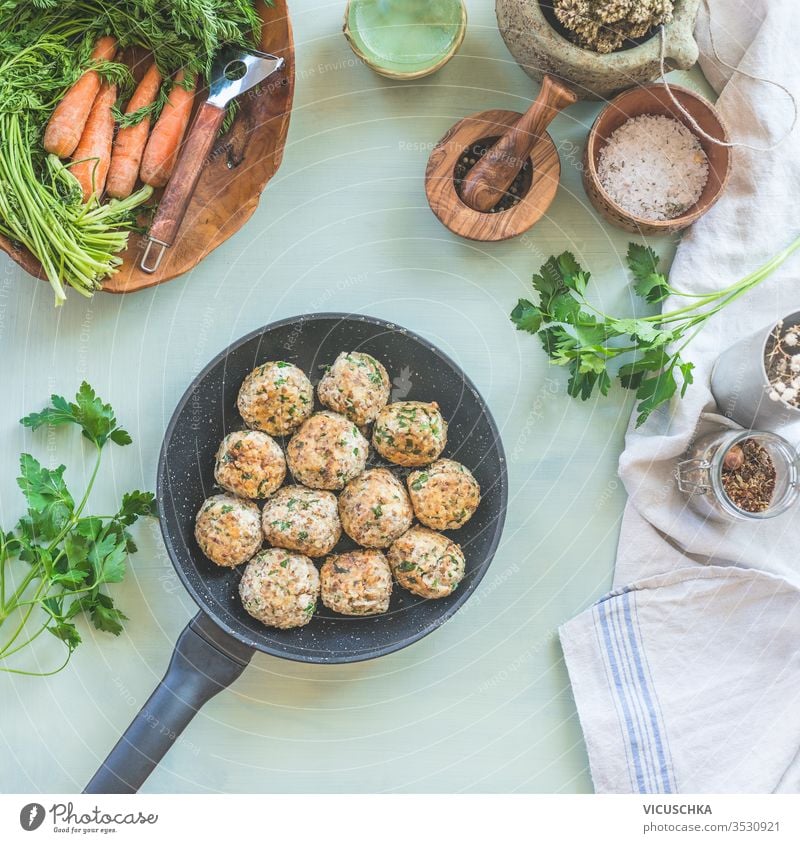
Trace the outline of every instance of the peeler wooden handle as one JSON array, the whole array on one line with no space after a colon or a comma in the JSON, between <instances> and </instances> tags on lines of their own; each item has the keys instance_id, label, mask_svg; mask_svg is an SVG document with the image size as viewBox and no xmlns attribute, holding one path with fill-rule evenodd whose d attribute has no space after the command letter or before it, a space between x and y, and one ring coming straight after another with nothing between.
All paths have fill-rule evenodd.
<instances>
[{"instance_id":1,"label":"peeler wooden handle","mask_svg":"<svg viewBox=\"0 0 800 843\"><path fill-rule=\"evenodd\" d=\"M144 272L153 273L158 269L166 249L173 244L207 159L224 118L225 110L206 101L201 106L182 147L177 163L161 198L158 209L147 236L147 244L139 266Z\"/></svg>"},{"instance_id":2,"label":"peeler wooden handle","mask_svg":"<svg viewBox=\"0 0 800 843\"><path fill-rule=\"evenodd\" d=\"M525 114L481 158L468 173L461 187L461 196L464 202L476 211L487 212L500 201L529 157L533 148L553 118L564 108L576 102L577 97L571 90L553 77L545 74L539 95Z\"/></svg>"}]
</instances>

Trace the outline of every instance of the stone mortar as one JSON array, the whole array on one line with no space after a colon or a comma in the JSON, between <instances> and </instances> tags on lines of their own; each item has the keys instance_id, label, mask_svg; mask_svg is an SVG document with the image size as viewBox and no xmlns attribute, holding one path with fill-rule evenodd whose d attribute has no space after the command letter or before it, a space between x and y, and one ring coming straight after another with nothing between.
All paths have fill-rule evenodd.
<instances>
[{"instance_id":1,"label":"stone mortar","mask_svg":"<svg viewBox=\"0 0 800 843\"><path fill-rule=\"evenodd\" d=\"M570 83L581 99L607 99L619 92L637 85L649 83L659 78L660 36L657 31L640 45L607 54L600 54L575 45L554 28L545 15L540 0L496 0L496 11L499 28L509 50L525 72L540 81L545 73L553 74ZM675 0L673 20L666 26L666 70L691 68L697 60L698 48L692 33L701 0Z\"/></svg>"}]
</instances>

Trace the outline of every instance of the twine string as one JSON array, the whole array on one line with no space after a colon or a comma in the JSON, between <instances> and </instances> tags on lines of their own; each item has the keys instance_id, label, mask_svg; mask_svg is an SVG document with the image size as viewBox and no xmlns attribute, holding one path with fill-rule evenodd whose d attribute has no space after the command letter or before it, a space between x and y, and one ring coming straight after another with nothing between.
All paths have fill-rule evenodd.
<instances>
[{"instance_id":1,"label":"twine string","mask_svg":"<svg viewBox=\"0 0 800 843\"><path fill-rule=\"evenodd\" d=\"M758 152L770 152L780 146L793 132L798 119L798 105L795 97L788 87L779 82L756 75L728 63L719 55L713 33L713 24L709 0L704 0L704 4L708 17L709 40L714 58L722 66L738 74L757 82L761 82L773 85L785 93L791 102L793 110L793 116L790 127L777 142L767 147L758 147L742 142L726 142L709 134L701 128L697 121L679 101L673 92L666 78L666 35L664 25L660 25L660 72L661 80L672 103L687 120L692 127L694 131L709 142L719 146L733 148L743 148Z\"/></svg>"}]
</instances>

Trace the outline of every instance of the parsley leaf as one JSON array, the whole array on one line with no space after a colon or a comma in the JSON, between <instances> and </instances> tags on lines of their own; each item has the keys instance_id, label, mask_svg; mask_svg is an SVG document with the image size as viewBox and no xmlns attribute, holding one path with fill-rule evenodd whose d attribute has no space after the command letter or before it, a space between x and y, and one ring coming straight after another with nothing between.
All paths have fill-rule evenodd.
<instances>
[{"instance_id":1,"label":"parsley leaf","mask_svg":"<svg viewBox=\"0 0 800 843\"><path fill-rule=\"evenodd\" d=\"M534 334L538 332L542 325L543 315L539 308L526 299L520 299L511 313L511 320L516 326L518 330L526 331Z\"/></svg>"},{"instance_id":2,"label":"parsley leaf","mask_svg":"<svg viewBox=\"0 0 800 843\"><path fill-rule=\"evenodd\" d=\"M151 492L142 492L137 490L123 495L122 504L116 517L123 525L130 526L140 517L157 515L157 507L155 497Z\"/></svg>"},{"instance_id":3,"label":"parsley leaf","mask_svg":"<svg viewBox=\"0 0 800 843\"><path fill-rule=\"evenodd\" d=\"M637 390L636 395L640 402L637 408L639 414L637 418L637 427L644 423L656 407L670 400L677 390L677 385L674 375L674 369L670 367L656 374L641 381Z\"/></svg>"},{"instance_id":4,"label":"parsley leaf","mask_svg":"<svg viewBox=\"0 0 800 843\"><path fill-rule=\"evenodd\" d=\"M690 362L685 362L678 359L678 365L683 377L683 382L680 394L681 398L684 397L688 388L694 381L693 374L694 364Z\"/></svg>"},{"instance_id":5,"label":"parsley leaf","mask_svg":"<svg viewBox=\"0 0 800 843\"><path fill-rule=\"evenodd\" d=\"M81 637L77 629L73 623L66 621L57 620L55 624L47 627L48 631L65 643L68 649L69 653L72 653L82 641Z\"/></svg>"},{"instance_id":6,"label":"parsley leaf","mask_svg":"<svg viewBox=\"0 0 800 843\"><path fill-rule=\"evenodd\" d=\"M640 400L639 423L643 422L657 406L670 400L676 389L673 371L676 366L686 370L683 380L684 392L691 380L691 365L668 353L667 346L683 333L655 317L634 317L616 318L597 313L585 298L591 274L582 269L572 253L566 252L547 259L533 279L534 286L539 295L538 304L521 298L511 314L511 319L518 329L537 334L552 363L566 367L569 372L567 391L570 396L587 400L596 392L607 396L613 383L609 366L618 358L633 352L636 356L633 361L625 362L618 370L619 381L624 387L635 390ZM636 280L635 289L647 301L656 301L672 292L664 277L657 272L659 258L651 248L630 244L627 261Z\"/></svg>"},{"instance_id":7,"label":"parsley leaf","mask_svg":"<svg viewBox=\"0 0 800 843\"><path fill-rule=\"evenodd\" d=\"M634 289L636 293L650 303L657 303L662 301L672 292L665 276L658 272L659 257L651 248L630 242L627 254L627 263L635 279Z\"/></svg>"},{"instance_id":8,"label":"parsley leaf","mask_svg":"<svg viewBox=\"0 0 800 843\"><path fill-rule=\"evenodd\" d=\"M31 414L21 419L21 424L34 430L44 425L57 426L68 424L74 424L81 427L83 436L94 443L98 447L102 447L109 439L119 445L130 445L132 440L128 432L118 426L112 406L102 402L88 382L83 382L76 394L75 402L71 403L61 396L51 395L51 405L40 412Z\"/></svg>"},{"instance_id":9,"label":"parsley leaf","mask_svg":"<svg viewBox=\"0 0 800 843\"><path fill-rule=\"evenodd\" d=\"M658 265L661 260L651 247L629 242L626 258L627 264L636 281L642 281L658 271Z\"/></svg>"},{"instance_id":10,"label":"parsley leaf","mask_svg":"<svg viewBox=\"0 0 800 843\"><path fill-rule=\"evenodd\" d=\"M705 323L725 306L760 284L800 246L798 237L773 259L738 282L717 291L698 296L686 296L670 285L666 276L658 270L660 258L650 246L630 243L626 257L635 292L645 303L656 304L671 296L690 298L689 304L672 311L654 315L617 318L599 312L585 299L591 273L584 271L570 251L548 258L532 280L539 297L538 304L521 298L511 313L511 320L518 329L537 334L552 363L569 370L568 395L586 400L597 390L604 395L610 391L612 371L616 368L620 385L635 392L639 400L637 426L645 422L656 408L671 401L677 393L680 379L680 397L684 397L693 380L693 364L669 347L686 337L681 350Z\"/></svg>"},{"instance_id":11,"label":"parsley leaf","mask_svg":"<svg viewBox=\"0 0 800 843\"><path fill-rule=\"evenodd\" d=\"M25 453L20 456L20 475L17 482L27 502L29 534L31 538L53 539L64 529L74 510L74 501L66 486L63 476L65 469L64 464L53 470L45 468L30 454Z\"/></svg>"},{"instance_id":12,"label":"parsley leaf","mask_svg":"<svg viewBox=\"0 0 800 843\"><path fill-rule=\"evenodd\" d=\"M5 590L0 613L0 669L42 675L14 664L6 668L6 661L11 655L16 660L21 650L46 630L64 645L68 658L52 673L64 668L81 641L77 620L82 615L87 616L98 630L119 635L127 618L104 588L125 578L128 555L137 549L128 528L141 517L156 514L155 499L151 493L136 490L124 494L116 512L109 516L86 515L84 511L99 469L104 446L109 442L130 444L130 435L117 424L113 409L99 398L91 387L83 383L73 404L54 394L51 406L20 421L34 431L46 425L76 425L97 448L94 468L89 474L89 483L77 504L64 479L65 467L46 468L31 454L21 454L18 483L27 503L27 514L10 533L0 529L0 572L5 583L5 566L18 559L30 565L21 587L13 594ZM28 623L38 625L37 629L28 631L21 644L11 646ZM7 636L3 634L7 622L19 624Z\"/></svg>"},{"instance_id":13,"label":"parsley leaf","mask_svg":"<svg viewBox=\"0 0 800 843\"><path fill-rule=\"evenodd\" d=\"M649 348L638 358L631 362L624 365L619 369L618 376L621 383L625 388L636 390L647 372L658 372L668 364L670 357L666 350L662 347Z\"/></svg>"},{"instance_id":14,"label":"parsley leaf","mask_svg":"<svg viewBox=\"0 0 800 843\"><path fill-rule=\"evenodd\" d=\"M107 595L98 592L91 600L84 601L83 609L89 613L93 624L99 630L119 636L122 631L122 621L128 620L127 616L114 606L113 599Z\"/></svg>"}]
</instances>

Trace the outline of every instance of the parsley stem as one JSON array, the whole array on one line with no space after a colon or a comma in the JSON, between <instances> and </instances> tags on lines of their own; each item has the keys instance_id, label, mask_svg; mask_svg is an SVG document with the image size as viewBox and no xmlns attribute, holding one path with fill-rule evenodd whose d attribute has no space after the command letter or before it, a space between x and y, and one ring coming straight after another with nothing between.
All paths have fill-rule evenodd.
<instances>
[{"instance_id":1,"label":"parsley stem","mask_svg":"<svg viewBox=\"0 0 800 843\"><path fill-rule=\"evenodd\" d=\"M2 543L0 550L0 625L5 616L6 582L6 565L8 564L9 558L6 553L5 540L3 539L0 530L0 540Z\"/></svg>"},{"instance_id":2,"label":"parsley stem","mask_svg":"<svg viewBox=\"0 0 800 843\"><path fill-rule=\"evenodd\" d=\"M8 602L3 604L3 610L6 617L18 604L18 600L27 589L30 584L37 576L41 576L41 564L33 566L23 579L20 585L15 591Z\"/></svg>"},{"instance_id":3,"label":"parsley stem","mask_svg":"<svg viewBox=\"0 0 800 843\"><path fill-rule=\"evenodd\" d=\"M64 662L57 668L51 671L43 672L35 672L9 668L4 667L0 667L0 670L7 673L36 677L43 677L55 675L63 670L68 664L71 658L72 652L68 650L68 654Z\"/></svg>"},{"instance_id":4,"label":"parsley stem","mask_svg":"<svg viewBox=\"0 0 800 843\"><path fill-rule=\"evenodd\" d=\"M94 443L97 450L97 455L94 467L84 494L71 520L71 527L76 523L87 503L98 473L101 461L102 453L102 447L96 443Z\"/></svg>"},{"instance_id":5,"label":"parsley stem","mask_svg":"<svg viewBox=\"0 0 800 843\"><path fill-rule=\"evenodd\" d=\"M98 587L98 583L93 585L75 589L70 589L63 592L63 597L70 597L95 591ZM44 595L32 600L22 601L16 604L16 608L28 605L33 605L40 604L49 597L49 587L48 590Z\"/></svg>"},{"instance_id":6,"label":"parsley stem","mask_svg":"<svg viewBox=\"0 0 800 843\"><path fill-rule=\"evenodd\" d=\"M21 621L11 638L0 649L0 658L4 657L4 655L9 648L19 636L26 624L32 612L35 605L38 605L39 601L34 599L30 604ZM35 593L36 598L40 595L46 581L43 579L39 584Z\"/></svg>"},{"instance_id":7,"label":"parsley stem","mask_svg":"<svg viewBox=\"0 0 800 843\"><path fill-rule=\"evenodd\" d=\"M698 310L703 303L722 302L702 314L703 318L707 318L717 312L728 303L734 300L760 283L764 280L800 247L800 236L788 246L760 267L753 271L742 279L726 288L704 296L702 301L665 313L649 317L644 317L643 321L659 323L666 323L680 320L675 318Z\"/></svg>"},{"instance_id":8,"label":"parsley stem","mask_svg":"<svg viewBox=\"0 0 800 843\"><path fill-rule=\"evenodd\" d=\"M3 649L0 653L0 660L5 659L27 646L34 640L44 631L50 626L51 617L48 615L48 620L34 633L25 641L19 644L11 650Z\"/></svg>"}]
</instances>

